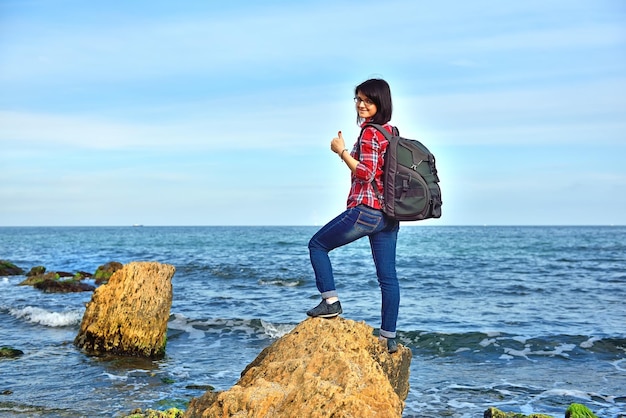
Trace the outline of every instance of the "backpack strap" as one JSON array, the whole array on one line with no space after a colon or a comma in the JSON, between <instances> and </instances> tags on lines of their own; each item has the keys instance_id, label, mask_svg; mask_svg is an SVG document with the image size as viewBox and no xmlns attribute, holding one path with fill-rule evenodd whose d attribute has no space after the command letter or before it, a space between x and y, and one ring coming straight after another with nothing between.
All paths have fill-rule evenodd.
<instances>
[{"instance_id":1,"label":"backpack strap","mask_svg":"<svg viewBox=\"0 0 626 418\"><path fill-rule=\"evenodd\" d=\"M394 125L392 128L393 133L391 133L381 125L372 123L367 123L362 128L358 138L357 156L360 156L360 150L361 138L365 129L369 126L374 128L384 135L385 139L386 138L389 142L392 136L399 136L399 130Z\"/></svg>"},{"instance_id":2,"label":"backpack strap","mask_svg":"<svg viewBox=\"0 0 626 418\"><path fill-rule=\"evenodd\" d=\"M361 131L361 136L362 134L364 129L369 126L373 127L383 134L388 141L390 140L391 136L399 136L399 131L397 127L396 126L392 126L392 133L389 133L389 131L383 127L383 125L372 123L368 123L363 126L363 127ZM360 135L359 138L360 140Z\"/></svg>"},{"instance_id":3,"label":"backpack strap","mask_svg":"<svg viewBox=\"0 0 626 418\"><path fill-rule=\"evenodd\" d=\"M374 128L384 135L385 138L390 142L392 136L399 136L399 130L394 125L392 128L393 134L391 133L380 124L370 123L366 123L363 127L357 141L357 156L360 158L361 138L365 129L369 126ZM383 207L384 198L383 195L379 190L374 177L374 179L370 182L377 198Z\"/></svg>"}]
</instances>

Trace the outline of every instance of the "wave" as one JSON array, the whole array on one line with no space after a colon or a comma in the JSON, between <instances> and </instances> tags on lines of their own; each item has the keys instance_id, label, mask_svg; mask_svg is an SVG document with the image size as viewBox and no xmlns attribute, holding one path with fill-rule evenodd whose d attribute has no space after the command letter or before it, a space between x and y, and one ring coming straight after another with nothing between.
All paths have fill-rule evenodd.
<instances>
[{"instance_id":1,"label":"wave","mask_svg":"<svg viewBox=\"0 0 626 418\"><path fill-rule=\"evenodd\" d=\"M221 318L199 319L191 319L181 314L171 314L168 323L168 339L176 338L184 334L187 338L196 339L201 339L213 334L235 336L239 335L243 339L274 339L279 338L290 332L297 325L293 324L282 324L269 322L261 319L225 319Z\"/></svg>"},{"instance_id":2,"label":"wave","mask_svg":"<svg viewBox=\"0 0 626 418\"><path fill-rule=\"evenodd\" d=\"M287 334L292 331L295 327L295 325L289 324L275 324L261 320L261 324L263 328L265 333L271 338L279 338Z\"/></svg>"},{"instance_id":3,"label":"wave","mask_svg":"<svg viewBox=\"0 0 626 418\"><path fill-rule=\"evenodd\" d=\"M50 327L60 327L73 326L79 324L82 319L83 314L83 310L78 310L63 312L50 311L42 308L27 306L23 308L15 308L9 309L9 314L18 319L22 319L32 323Z\"/></svg>"},{"instance_id":4,"label":"wave","mask_svg":"<svg viewBox=\"0 0 626 418\"><path fill-rule=\"evenodd\" d=\"M554 357L566 359L583 358L588 356L607 361L614 361L616 368L626 353L626 337L622 337L571 335L551 335L531 337L495 332L490 333L482 332L453 333L411 332L401 332L397 333L400 342L410 347L416 352L424 355L447 356L463 356L472 357L479 360L498 358L504 360L522 359L532 361L542 357Z\"/></svg>"},{"instance_id":5,"label":"wave","mask_svg":"<svg viewBox=\"0 0 626 418\"><path fill-rule=\"evenodd\" d=\"M290 279L276 279L272 280L258 280L258 284L261 285L270 285L288 287L295 287L300 286L305 284L305 282L301 280L295 279L296 280Z\"/></svg>"},{"instance_id":6,"label":"wave","mask_svg":"<svg viewBox=\"0 0 626 418\"><path fill-rule=\"evenodd\" d=\"M258 284L265 285L270 284L282 286L298 286L305 282L306 274L298 269L294 273L294 268L278 267L273 265L264 267L258 263L251 263L247 265L243 265L240 263L226 263L209 265L194 263L177 266L178 271L192 276L203 277L210 277L227 280L243 279L244 281L249 280L256 280Z\"/></svg>"},{"instance_id":7,"label":"wave","mask_svg":"<svg viewBox=\"0 0 626 418\"><path fill-rule=\"evenodd\" d=\"M443 357L465 357L473 361L508 360L518 359L532 361L548 357L566 359L583 359L591 357L596 360L611 362L617 370L624 367L626 351L626 336L547 335L530 337L496 332L472 332L444 333L420 331L406 331L398 330L398 340L413 351L417 355ZM192 319L180 314L171 314L168 324L169 339L184 334L186 338L201 339L210 336L239 336L243 339L274 339L282 337L293 329L298 324L270 322L260 319L236 319L216 318Z\"/></svg>"}]
</instances>

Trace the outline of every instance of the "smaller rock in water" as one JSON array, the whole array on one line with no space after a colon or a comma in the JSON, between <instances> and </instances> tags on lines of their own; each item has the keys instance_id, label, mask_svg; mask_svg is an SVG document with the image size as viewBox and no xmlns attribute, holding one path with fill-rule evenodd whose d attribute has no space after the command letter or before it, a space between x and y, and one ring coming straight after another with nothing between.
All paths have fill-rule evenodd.
<instances>
[{"instance_id":1,"label":"smaller rock in water","mask_svg":"<svg viewBox=\"0 0 626 418\"><path fill-rule=\"evenodd\" d=\"M0 260L0 276L9 276L22 275L24 274L24 270L12 263L8 261L4 260Z\"/></svg>"},{"instance_id":2,"label":"smaller rock in water","mask_svg":"<svg viewBox=\"0 0 626 418\"><path fill-rule=\"evenodd\" d=\"M566 412L565 417L568 418L598 418L591 410L584 405L575 403L570 405Z\"/></svg>"},{"instance_id":3,"label":"smaller rock in water","mask_svg":"<svg viewBox=\"0 0 626 418\"><path fill-rule=\"evenodd\" d=\"M0 358L15 358L23 355L24 353L20 350L5 346L1 347L0 348Z\"/></svg>"},{"instance_id":4,"label":"smaller rock in water","mask_svg":"<svg viewBox=\"0 0 626 418\"><path fill-rule=\"evenodd\" d=\"M167 322L169 318L172 300L172 285L171 281L176 269L170 265L153 262L133 262L114 272L107 284L102 285L95 290L91 300L86 307L79 333L73 342L76 346L91 354L110 354L145 357L158 359L163 357L165 353Z\"/></svg>"},{"instance_id":5,"label":"smaller rock in water","mask_svg":"<svg viewBox=\"0 0 626 418\"><path fill-rule=\"evenodd\" d=\"M98 267L96 271L93 276L94 280L97 285L107 283L110 278L116 271L121 269L124 266L118 262L112 261Z\"/></svg>"}]
</instances>

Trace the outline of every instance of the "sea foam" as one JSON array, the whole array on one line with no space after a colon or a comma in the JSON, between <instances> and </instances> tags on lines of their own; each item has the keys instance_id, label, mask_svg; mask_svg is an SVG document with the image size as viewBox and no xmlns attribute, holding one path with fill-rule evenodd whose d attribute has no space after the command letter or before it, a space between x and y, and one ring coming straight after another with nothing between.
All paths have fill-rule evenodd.
<instances>
[{"instance_id":1,"label":"sea foam","mask_svg":"<svg viewBox=\"0 0 626 418\"><path fill-rule=\"evenodd\" d=\"M295 327L295 325L287 324L276 324L261 320L261 323L266 334L271 338L279 338L287 334L292 331Z\"/></svg>"},{"instance_id":2,"label":"sea foam","mask_svg":"<svg viewBox=\"0 0 626 418\"><path fill-rule=\"evenodd\" d=\"M10 314L18 319L24 319L29 322L51 327L61 327L74 325L79 323L82 318L82 311L55 312L36 307L28 306L23 308L9 310Z\"/></svg>"}]
</instances>

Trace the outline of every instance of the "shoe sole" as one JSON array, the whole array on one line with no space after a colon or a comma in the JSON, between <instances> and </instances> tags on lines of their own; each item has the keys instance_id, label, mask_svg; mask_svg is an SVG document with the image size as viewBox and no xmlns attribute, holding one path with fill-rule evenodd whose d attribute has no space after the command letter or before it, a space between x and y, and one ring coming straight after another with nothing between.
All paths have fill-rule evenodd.
<instances>
[{"instance_id":1,"label":"shoe sole","mask_svg":"<svg viewBox=\"0 0 626 418\"><path fill-rule=\"evenodd\" d=\"M339 313L326 314L318 315L314 316L307 313L308 316L310 317L331 318L341 315L340 314L343 312L337 312Z\"/></svg>"},{"instance_id":2,"label":"shoe sole","mask_svg":"<svg viewBox=\"0 0 626 418\"><path fill-rule=\"evenodd\" d=\"M318 317L325 318L331 318L336 317L340 315L340 313L334 313L336 314L331 314L321 315Z\"/></svg>"}]
</instances>

